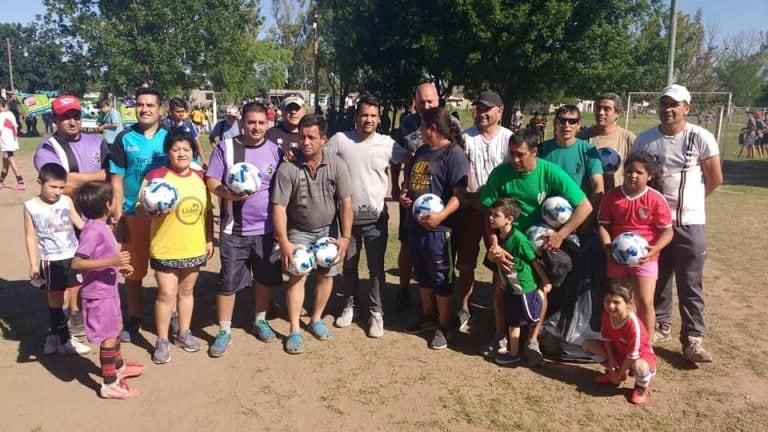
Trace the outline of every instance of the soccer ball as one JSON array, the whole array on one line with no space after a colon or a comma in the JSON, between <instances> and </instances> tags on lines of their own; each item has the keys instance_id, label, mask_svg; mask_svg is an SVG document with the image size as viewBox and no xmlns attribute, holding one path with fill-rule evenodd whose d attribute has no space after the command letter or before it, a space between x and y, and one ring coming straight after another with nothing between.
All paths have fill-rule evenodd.
<instances>
[{"instance_id":1,"label":"soccer ball","mask_svg":"<svg viewBox=\"0 0 768 432\"><path fill-rule=\"evenodd\" d=\"M150 213L160 214L172 211L177 203L179 198L178 191L172 183L164 179L158 178L149 181L141 191L141 199L143 207Z\"/></svg>"},{"instance_id":2,"label":"soccer ball","mask_svg":"<svg viewBox=\"0 0 768 432\"><path fill-rule=\"evenodd\" d=\"M544 200L541 207L542 217L547 224L554 228L558 228L565 224L570 218L573 212L573 208L569 202L564 198L560 196L553 196Z\"/></svg>"},{"instance_id":3,"label":"soccer ball","mask_svg":"<svg viewBox=\"0 0 768 432\"><path fill-rule=\"evenodd\" d=\"M428 213L443 211L444 204L441 198L434 194L428 193L420 196L414 201L412 206L413 214L416 219L419 219Z\"/></svg>"},{"instance_id":4,"label":"soccer ball","mask_svg":"<svg viewBox=\"0 0 768 432\"><path fill-rule=\"evenodd\" d=\"M237 194L244 195L249 195L255 193L260 187L262 183L262 179L260 171L252 164L245 162L241 162L233 165L227 172L226 183L228 188Z\"/></svg>"},{"instance_id":5,"label":"soccer ball","mask_svg":"<svg viewBox=\"0 0 768 432\"><path fill-rule=\"evenodd\" d=\"M613 257L619 264L631 266L636 266L640 264L639 261L647 255L649 245L646 239L639 235L633 232L625 232L615 237L611 246L611 252Z\"/></svg>"},{"instance_id":6,"label":"soccer ball","mask_svg":"<svg viewBox=\"0 0 768 432\"><path fill-rule=\"evenodd\" d=\"M618 152L614 149L609 147L605 147L598 149L598 151L604 173L612 173L616 172L619 168L621 163L621 157Z\"/></svg>"},{"instance_id":7,"label":"soccer ball","mask_svg":"<svg viewBox=\"0 0 768 432\"><path fill-rule=\"evenodd\" d=\"M303 245L299 245L292 254L292 262L287 269L288 272L296 276L303 276L307 274L315 268L315 257L311 250L306 249Z\"/></svg>"},{"instance_id":8,"label":"soccer ball","mask_svg":"<svg viewBox=\"0 0 768 432\"><path fill-rule=\"evenodd\" d=\"M336 244L331 242L334 239L330 237L322 237L315 242L313 246L314 254L317 264L322 267L331 267L337 263L336 257L338 253L339 249Z\"/></svg>"},{"instance_id":9,"label":"soccer ball","mask_svg":"<svg viewBox=\"0 0 768 432\"><path fill-rule=\"evenodd\" d=\"M546 241L547 240L545 236L549 234L556 232L548 226L543 224L540 225L532 225L526 230L526 234L532 243L537 254L540 254Z\"/></svg>"}]
</instances>

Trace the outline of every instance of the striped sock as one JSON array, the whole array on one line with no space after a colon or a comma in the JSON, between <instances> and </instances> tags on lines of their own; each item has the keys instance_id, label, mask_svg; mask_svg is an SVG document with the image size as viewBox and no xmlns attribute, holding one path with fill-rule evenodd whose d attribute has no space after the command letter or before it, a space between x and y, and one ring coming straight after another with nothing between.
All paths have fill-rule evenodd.
<instances>
[{"instance_id":1,"label":"striped sock","mask_svg":"<svg viewBox=\"0 0 768 432\"><path fill-rule=\"evenodd\" d=\"M103 381L105 385L109 385L115 383L117 380L116 370L117 371L115 362L117 351L117 346L108 348L101 347L99 356L100 356L101 369Z\"/></svg>"},{"instance_id":2,"label":"striped sock","mask_svg":"<svg viewBox=\"0 0 768 432\"><path fill-rule=\"evenodd\" d=\"M124 361L122 355L120 341L118 337L117 342L115 348L116 352L115 357L115 369L118 370L122 369L124 365Z\"/></svg>"}]
</instances>

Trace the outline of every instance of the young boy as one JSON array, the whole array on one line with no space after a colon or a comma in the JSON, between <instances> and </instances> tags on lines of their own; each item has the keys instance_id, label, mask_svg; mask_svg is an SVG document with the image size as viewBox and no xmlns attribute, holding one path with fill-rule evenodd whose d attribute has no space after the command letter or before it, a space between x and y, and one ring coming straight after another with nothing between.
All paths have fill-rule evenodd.
<instances>
[{"instance_id":1,"label":"young boy","mask_svg":"<svg viewBox=\"0 0 768 432\"><path fill-rule=\"evenodd\" d=\"M500 271L500 279L504 293L504 307L507 326L507 353L496 355L495 362L500 365L511 365L520 362L519 348L520 326L533 326L539 321L544 294L544 290L550 289L551 284L542 264L536 258L534 247L523 233L513 228L513 223L520 213L520 206L512 198L500 198L492 204L489 220L491 228L497 231L501 247L514 257L514 268L512 272L505 274ZM532 269L535 269L542 288L537 290L537 284Z\"/></svg>"},{"instance_id":2,"label":"young boy","mask_svg":"<svg viewBox=\"0 0 768 432\"><path fill-rule=\"evenodd\" d=\"M76 211L71 199L63 194L66 185L67 171L59 164L49 163L41 167L37 181L41 188L40 194L24 203L24 223L30 279L47 292L49 309L50 331L44 346L44 353L48 355L58 352L71 355L88 353L92 349L71 337L63 307L65 290L79 286L79 276L71 268L71 262L78 246L74 228L82 229L84 223Z\"/></svg>"}]
</instances>

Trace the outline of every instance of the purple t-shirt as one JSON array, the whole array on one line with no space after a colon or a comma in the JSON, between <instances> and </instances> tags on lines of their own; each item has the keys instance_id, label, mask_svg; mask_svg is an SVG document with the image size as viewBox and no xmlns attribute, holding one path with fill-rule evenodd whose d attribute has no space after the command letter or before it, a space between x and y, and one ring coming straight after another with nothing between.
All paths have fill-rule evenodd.
<instances>
[{"instance_id":1,"label":"purple t-shirt","mask_svg":"<svg viewBox=\"0 0 768 432\"><path fill-rule=\"evenodd\" d=\"M269 210L272 180L283 157L283 151L271 141L267 140L261 145L257 147L246 147L236 138L222 140L214 149L209 161L206 177L211 177L225 184L228 168L239 162L247 162L254 165L261 172L262 180L261 186L252 197L244 201L234 202L221 199L221 233L245 236L272 234L273 227Z\"/></svg>"},{"instance_id":2,"label":"purple t-shirt","mask_svg":"<svg viewBox=\"0 0 768 432\"><path fill-rule=\"evenodd\" d=\"M82 133L77 141L66 141L62 138L50 137L43 141L36 150L34 157L35 168L39 171L41 167L47 163L55 163L61 165L69 172L90 173L100 171L106 167L105 161L110 153L106 145L97 135ZM52 139L56 140L59 145L53 144Z\"/></svg>"},{"instance_id":3,"label":"purple t-shirt","mask_svg":"<svg viewBox=\"0 0 768 432\"><path fill-rule=\"evenodd\" d=\"M111 229L103 220L87 220L80 236L80 242L75 255L84 259L97 260L111 257L119 253L119 248ZM99 299L112 297L118 295L118 287L119 273L117 267L105 267L99 269L86 271L83 275L83 281L80 293L81 297L87 299Z\"/></svg>"}]
</instances>

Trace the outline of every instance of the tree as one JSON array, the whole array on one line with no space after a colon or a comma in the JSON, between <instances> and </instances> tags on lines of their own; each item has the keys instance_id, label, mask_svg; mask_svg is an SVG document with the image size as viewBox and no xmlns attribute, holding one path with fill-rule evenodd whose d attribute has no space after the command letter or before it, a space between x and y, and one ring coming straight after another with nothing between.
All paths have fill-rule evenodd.
<instances>
[{"instance_id":1,"label":"tree","mask_svg":"<svg viewBox=\"0 0 768 432\"><path fill-rule=\"evenodd\" d=\"M273 41L282 49L291 53L289 60L284 65L287 71L285 82L278 87L307 89L312 87L313 80L313 55L311 43L311 24L309 20L308 9L309 2L305 0L272 0L271 11L275 25L269 29L269 38Z\"/></svg>"}]
</instances>

